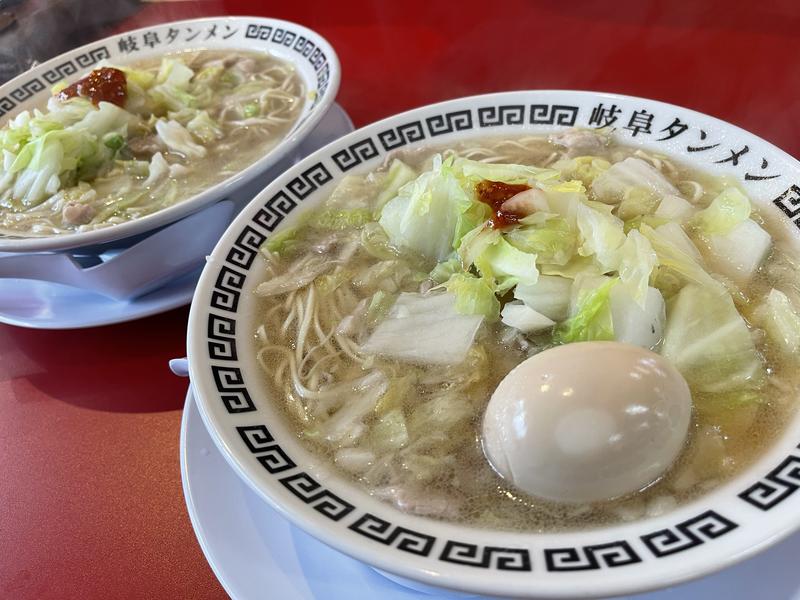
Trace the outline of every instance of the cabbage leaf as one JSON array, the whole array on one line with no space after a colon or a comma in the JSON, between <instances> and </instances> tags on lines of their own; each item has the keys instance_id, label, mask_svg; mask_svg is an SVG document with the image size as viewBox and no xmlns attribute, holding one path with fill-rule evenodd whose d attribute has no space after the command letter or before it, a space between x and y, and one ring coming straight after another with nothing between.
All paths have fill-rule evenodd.
<instances>
[{"instance_id":1,"label":"cabbage leaf","mask_svg":"<svg viewBox=\"0 0 800 600\"><path fill-rule=\"evenodd\" d=\"M410 249L427 258L434 259L439 262L445 259L458 245L462 236L477 225L485 214L477 215L469 212L473 203L454 174L451 160L444 161L437 155L434 159L433 168L400 188L396 197L387 202L381 211L379 222L387 234L392 244L398 247Z\"/></svg>"},{"instance_id":2,"label":"cabbage leaf","mask_svg":"<svg viewBox=\"0 0 800 600\"><path fill-rule=\"evenodd\" d=\"M613 287L620 281L616 278L610 278L598 287L584 291L578 294L576 309L574 315L559 325L554 332L554 341L558 343L566 343L582 341L607 341L614 340L614 332L612 316L610 305L610 293Z\"/></svg>"},{"instance_id":3,"label":"cabbage leaf","mask_svg":"<svg viewBox=\"0 0 800 600\"><path fill-rule=\"evenodd\" d=\"M724 289L704 287L691 283L682 288L668 304L666 325L662 353L683 374L693 391L708 393L720 393L739 389L759 387L763 382L765 370L746 323L737 310L730 295Z\"/></svg>"}]
</instances>

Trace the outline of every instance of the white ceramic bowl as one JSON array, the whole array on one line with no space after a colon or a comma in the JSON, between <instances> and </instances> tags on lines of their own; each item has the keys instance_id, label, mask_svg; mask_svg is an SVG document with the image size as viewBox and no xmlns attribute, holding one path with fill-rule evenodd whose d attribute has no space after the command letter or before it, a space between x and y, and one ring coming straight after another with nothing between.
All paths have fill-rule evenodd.
<instances>
[{"instance_id":1,"label":"white ceramic bowl","mask_svg":"<svg viewBox=\"0 0 800 600\"><path fill-rule=\"evenodd\" d=\"M306 158L271 184L239 215L216 247L204 271L192 304L188 335L190 372L202 417L220 449L240 476L286 517L327 544L391 574L417 582L465 592L518 597L592 597L643 591L697 577L739 561L784 537L800 526L800 419L794 418L770 448L750 467L717 489L660 517L577 532L545 534L512 533L456 525L405 514L351 484L299 443L270 399L254 354L254 289L263 273L257 247L288 218L323 201L343 174L373 169L394 149L440 144L477 136L551 131L570 126L595 126L599 114L615 116L618 140L672 155L712 173L732 175L743 185L764 215L797 240L800 235L800 163L772 145L732 125L686 109L646 99L590 92L560 91L527 91L472 97L420 108L359 129ZM650 125L637 131L636 122Z\"/></svg>"},{"instance_id":2,"label":"white ceramic bowl","mask_svg":"<svg viewBox=\"0 0 800 600\"><path fill-rule=\"evenodd\" d=\"M267 171L299 144L314 128L335 100L340 80L340 69L337 55L329 43L316 32L297 24L281 20L257 17L214 17L165 23L112 36L65 53L27 71L0 87L0 118L4 122L24 110L44 106L49 98L52 85L64 79L75 81L103 61L126 64L171 52L193 49L206 49L266 51L293 64L303 81L307 93L305 105L296 123L282 141L262 157L236 174L194 196L158 212L121 224L92 231L36 238L0 238L0 252L28 252L63 250L102 245L139 235L175 221L233 194L243 186Z\"/></svg>"}]
</instances>

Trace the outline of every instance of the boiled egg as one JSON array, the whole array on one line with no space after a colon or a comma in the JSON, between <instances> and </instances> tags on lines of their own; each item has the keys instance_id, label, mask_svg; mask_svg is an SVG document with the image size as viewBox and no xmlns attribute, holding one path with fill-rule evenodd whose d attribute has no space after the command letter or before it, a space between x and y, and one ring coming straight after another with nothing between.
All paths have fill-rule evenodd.
<instances>
[{"instance_id":1,"label":"boiled egg","mask_svg":"<svg viewBox=\"0 0 800 600\"><path fill-rule=\"evenodd\" d=\"M646 349L616 342L584 342L558 346L535 355L514 368L499 384L489 402L483 422L482 441L485 455L495 470L517 488L532 495L559 502L580 503L610 499L643 489L661 477L672 465L686 444L692 409L690 390L683 377L666 359Z\"/></svg>"}]
</instances>

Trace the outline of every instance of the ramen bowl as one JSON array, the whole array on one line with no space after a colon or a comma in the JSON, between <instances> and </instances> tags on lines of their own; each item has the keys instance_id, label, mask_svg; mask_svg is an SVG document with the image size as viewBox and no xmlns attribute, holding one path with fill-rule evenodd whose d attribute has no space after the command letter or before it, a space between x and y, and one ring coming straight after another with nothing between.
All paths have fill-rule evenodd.
<instances>
[{"instance_id":1,"label":"ramen bowl","mask_svg":"<svg viewBox=\"0 0 800 600\"><path fill-rule=\"evenodd\" d=\"M767 142L732 125L694 111L646 99L594 92L564 91L524 91L471 97L424 107L380 121L341 138L292 167L260 193L237 217L210 256L192 302L187 341L190 374L203 420L222 453L239 476L282 515L321 541L399 580L459 592L521 598L592 597L640 592L696 578L739 562L795 531L800 523L800 424L795 411L783 430L751 464L714 489L657 516L554 533L529 533L471 526L408 514L366 492L301 443L279 405L282 399L271 392L256 356L256 287L266 276L258 250L265 242L307 210L321 203L344 176L374 170L394 151L446 145L476 137L555 132L570 127L595 128L601 110L619 117L614 137L622 143L682 160L712 174L733 177L749 194L762 216L793 243L800 237L800 189L795 183L800 175L799 162ZM624 128L636 114L648 116L645 128ZM727 160L746 146L749 152Z\"/></svg>"},{"instance_id":2,"label":"ramen bowl","mask_svg":"<svg viewBox=\"0 0 800 600\"><path fill-rule=\"evenodd\" d=\"M311 133L334 102L339 87L340 73L337 55L328 42L317 33L300 25L280 20L256 17L221 17L179 21L156 25L115 35L70 51L33 68L0 87L0 118L6 121L24 110L44 107L54 85L62 81L74 82L100 64L108 63L126 65L176 52L198 50L266 52L292 65L304 86L303 106L295 122L276 145L235 174L184 200L150 214L108 227L41 237L0 237L0 252L19 253L61 251L91 248L93 253L110 246L125 247L152 231L183 218L225 198L240 200L245 186L264 176L282 160L290 158L292 152Z\"/></svg>"}]
</instances>

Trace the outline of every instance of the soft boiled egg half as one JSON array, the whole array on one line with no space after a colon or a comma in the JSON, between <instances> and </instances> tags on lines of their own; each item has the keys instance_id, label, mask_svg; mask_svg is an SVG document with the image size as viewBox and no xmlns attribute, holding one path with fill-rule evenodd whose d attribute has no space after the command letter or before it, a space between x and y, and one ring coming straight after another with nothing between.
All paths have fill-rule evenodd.
<instances>
[{"instance_id":1,"label":"soft boiled egg half","mask_svg":"<svg viewBox=\"0 0 800 600\"><path fill-rule=\"evenodd\" d=\"M496 471L520 490L539 497L560 502L577 503L605 500L641 490L661 477L671 466L685 445L689 428L692 406L689 388L681 374L662 356L636 346L612 342L585 342L568 344L544 351L522 362L501 381L488 405L483 424L483 445L485 454Z\"/></svg>"}]
</instances>

